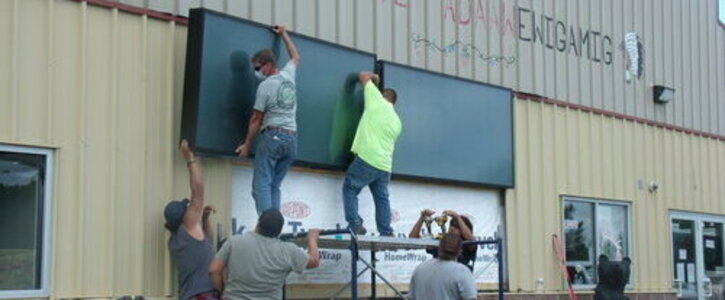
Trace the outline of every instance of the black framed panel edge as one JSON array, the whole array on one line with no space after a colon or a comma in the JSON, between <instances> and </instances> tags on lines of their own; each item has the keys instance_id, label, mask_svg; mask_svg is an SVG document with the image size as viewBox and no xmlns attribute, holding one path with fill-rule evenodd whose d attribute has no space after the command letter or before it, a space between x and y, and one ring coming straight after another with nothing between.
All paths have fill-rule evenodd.
<instances>
[{"instance_id":1,"label":"black framed panel edge","mask_svg":"<svg viewBox=\"0 0 725 300\"><path fill-rule=\"evenodd\" d=\"M385 65L387 64L405 69L436 75L448 78L499 89L509 92L509 102L511 126L511 130L510 134L511 140L511 184L498 184L486 183L475 181L458 180L424 176L420 176L408 174L392 173L393 178L412 180L431 183L451 183L469 187L488 187L502 189L515 188L516 184L516 176L515 139L515 135L514 131L515 125L514 101L513 90L509 88L475 80L461 77L440 72L433 71L422 68L381 59L376 61L375 68L375 73L379 74L380 78L380 84L379 89L385 89Z\"/></svg>"},{"instance_id":2,"label":"black framed panel edge","mask_svg":"<svg viewBox=\"0 0 725 300\"><path fill-rule=\"evenodd\" d=\"M203 148L196 149L197 123L198 119L199 97L201 82L201 69L203 53L203 45L189 43L191 39L198 41L203 39L204 27L204 15L195 9L190 11L189 22L187 37L187 44L185 64L182 109L180 129L180 139L187 139L190 145L195 152Z\"/></svg>"},{"instance_id":3,"label":"black framed panel edge","mask_svg":"<svg viewBox=\"0 0 725 300\"><path fill-rule=\"evenodd\" d=\"M190 14L195 12L200 13L206 13L233 20L267 30L271 31L271 26L266 24L223 13L221 12L204 8L190 9ZM301 33L291 31L287 33L292 37L298 37L310 40L324 44L367 55L370 55L374 57L377 62L377 54L339 44L325 40L319 38L306 35Z\"/></svg>"}]
</instances>

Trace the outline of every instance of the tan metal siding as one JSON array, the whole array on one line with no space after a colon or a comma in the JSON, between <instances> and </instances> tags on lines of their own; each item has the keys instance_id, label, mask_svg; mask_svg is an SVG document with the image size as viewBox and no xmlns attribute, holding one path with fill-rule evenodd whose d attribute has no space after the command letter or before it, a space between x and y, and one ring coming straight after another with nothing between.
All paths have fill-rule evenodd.
<instances>
[{"instance_id":1,"label":"tan metal siding","mask_svg":"<svg viewBox=\"0 0 725 300\"><path fill-rule=\"evenodd\" d=\"M0 72L0 103L4 109L0 110L0 135L11 137L15 130L13 114L15 115L17 93L16 89L17 71L17 38L15 33L17 29L17 1L5 1L0 12L0 40L5 47L0 47L0 69L5 70L4 72Z\"/></svg>"},{"instance_id":2,"label":"tan metal siding","mask_svg":"<svg viewBox=\"0 0 725 300\"><path fill-rule=\"evenodd\" d=\"M179 197L188 194L187 182L174 185L174 178L186 178L185 169L175 150L178 134L186 29L175 24L72 1L0 1L1 20L0 39L5 46L0 48L2 88L0 100L2 119L0 142L57 148L57 180L54 196L54 213L51 277L53 297L116 297L126 295L170 295L174 284L166 247L161 210L173 193ZM230 178L227 163L211 161L207 167L212 170L210 187L220 191L208 193L220 213L214 220L228 219L223 216L228 206Z\"/></svg>"},{"instance_id":3,"label":"tan metal siding","mask_svg":"<svg viewBox=\"0 0 725 300\"><path fill-rule=\"evenodd\" d=\"M116 297L125 295L170 296L176 286L166 247L161 210L168 199L189 196L186 169L175 148L179 132L186 46L186 26L73 1L55 0L0 0L0 119L0 143L27 144L57 148L52 279L52 297ZM196 5L207 5L262 22L293 24L292 30L377 53L383 58L566 100L716 132L725 133L724 79L725 75L725 31L711 20L713 4L706 1L625 1L482 1L487 22L463 27L445 18L446 0L319 1L178 1L173 5L157 1L125 2L177 10ZM725 214L725 144L719 141L574 109L526 100L515 100L516 189L506 191L510 290L533 291L536 279L544 276L547 291L561 291L560 273L551 248L550 235L561 230L560 195L575 195L627 201L632 204L632 232L636 290L670 290L670 251L651 252L652 245L669 245L668 218L669 209ZM633 84L624 84L621 51L614 49L615 61L611 66L594 65L583 58L512 39L504 18L494 21L503 8L510 13L516 3L571 24L619 34L634 29L641 34L646 48L646 74ZM217 207L216 223L229 219L232 164L221 160L202 159L209 202ZM447 53L413 40L416 33L441 47L460 41L469 42L489 55L514 55L518 61L509 67L464 56L460 50ZM675 101L661 108L652 107L650 85L661 81L678 89ZM645 191L648 180L656 180L662 187L655 195ZM452 1L457 6L478 1ZM613 48L620 42L613 36Z\"/></svg>"},{"instance_id":4,"label":"tan metal siding","mask_svg":"<svg viewBox=\"0 0 725 300\"><path fill-rule=\"evenodd\" d=\"M720 27L715 35L717 41L717 45L715 53L716 60L715 67L716 65L717 79L716 83L717 89L717 93L715 99L715 106L718 113L717 118L719 131L720 133L725 132L725 102L721 99L725 99L725 84L721 84L725 81L725 55L722 55L723 49L725 49L725 28L725 24L720 24Z\"/></svg>"},{"instance_id":5,"label":"tan metal siding","mask_svg":"<svg viewBox=\"0 0 725 300\"><path fill-rule=\"evenodd\" d=\"M670 289L671 273L668 219L670 210L678 210L724 214L725 210L722 199L724 176L721 171L725 164L725 143L719 141L593 113L527 100L516 100L515 105L516 189L508 191L506 199L511 290L533 291L538 277L544 276L547 290L560 290L562 285L551 244L551 234L559 234L561 230L561 195L571 195L621 201L631 204L632 222L631 226L632 254L635 263L634 286L637 291L666 291ZM651 180L661 185L657 192L651 194L646 188ZM653 245L659 245L661 251L653 251Z\"/></svg>"},{"instance_id":6,"label":"tan metal siding","mask_svg":"<svg viewBox=\"0 0 725 300\"><path fill-rule=\"evenodd\" d=\"M626 84L622 77L625 67L623 63L612 63L610 66L612 70L607 80L611 80L613 87L613 99L607 101L613 109L615 111L624 113L627 106L626 95L627 92L625 88ZM621 0L612 1L611 10L612 8L612 26L611 28L612 32L624 32L624 26L623 17L626 17L627 11L625 8L625 3ZM613 56L617 57L621 57L621 52L614 51ZM619 47L619 41L613 41L615 47Z\"/></svg>"}]
</instances>

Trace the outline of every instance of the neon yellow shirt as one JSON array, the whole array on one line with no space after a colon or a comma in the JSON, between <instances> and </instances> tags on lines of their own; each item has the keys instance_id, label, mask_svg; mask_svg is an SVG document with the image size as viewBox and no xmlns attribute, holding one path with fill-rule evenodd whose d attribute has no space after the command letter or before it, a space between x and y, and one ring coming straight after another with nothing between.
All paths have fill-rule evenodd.
<instances>
[{"instance_id":1,"label":"neon yellow shirt","mask_svg":"<svg viewBox=\"0 0 725 300\"><path fill-rule=\"evenodd\" d=\"M376 168L390 173L392 169L392 160L396 141L402 130L402 124L392 104L386 100L372 81L369 81L364 87L364 110L358 125L355 137L352 146L351 151L367 163Z\"/></svg>"}]
</instances>

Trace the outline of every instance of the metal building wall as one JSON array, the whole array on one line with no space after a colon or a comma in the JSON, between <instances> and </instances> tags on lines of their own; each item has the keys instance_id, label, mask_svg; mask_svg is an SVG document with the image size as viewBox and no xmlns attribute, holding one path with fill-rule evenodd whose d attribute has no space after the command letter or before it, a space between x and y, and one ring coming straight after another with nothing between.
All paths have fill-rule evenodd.
<instances>
[{"instance_id":1,"label":"metal building wall","mask_svg":"<svg viewBox=\"0 0 725 300\"><path fill-rule=\"evenodd\" d=\"M172 293L174 286L160 213L168 198L188 195L186 170L175 149L181 106L186 28L178 24L68 0L0 0L0 143L32 145L57 149L52 274L52 297L116 297L124 295L164 296ZM629 86L623 82L621 60L606 68L532 44L513 41L505 19L474 26L455 25L443 16L448 0L303 1L257 0L253 1L203 1L204 5L265 23L288 23L296 31L376 53L382 58L511 87L518 90L666 122L722 135L725 117L722 100L725 59L720 53L725 47L722 28L709 24L714 1L683 1L647 2L547 1L544 8L539 1L521 1L517 3L573 23L607 20L618 32L635 28L652 31L663 53L650 49L655 62L647 65L644 77ZM516 100L516 190L506 191L510 291L532 291L536 278L545 277L546 290L561 291L560 276L551 251L550 234L560 232L560 195L574 195L632 202L636 291L668 291L671 281L668 252L650 253L652 245L669 246L667 210L674 209L725 214L722 171L725 167L725 147L723 141L530 100ZM226 161L203 159L208 200L220 211L214 221L228 220L231 167ZM461 51L438 50L435 46L455 45L455 40L470 41L488 53L516 56L516 63L509 66L468 58ZM656 109L648 99L649 87L656 79L678 88L676 101ZM650 6L676 16L660 27L648 23ZM661 190L654 195L638 188L639 179L661 181ZM515 4L509 2L480 1L492 15ZM591 3L613 8L590 20ZM171 1L138 1L137 5L165 7ZM613 14L625 5L635 6L622 17ZM176 2L176 6L194 6L202 3ZM450 1L457 6L479 1ZM648 40L644 47L655 47Z\"/></svg>"},{"instance_id":2,"label":"metal building wall","mask_svg":"<svg viewBox=\"0 0 725 300\"><path fill-rule=\"evenodd\" d=\"M545 288L550 291L562 290L563 282L552 245L552 233L561 235L562 223L561 196L567 195L618 201L631 204L631 217L630 234L633 264L633 286L636 292L666 292L671 290L672 274L669 210L725 214L724 188L725 174L725 142L594 113L536 101L518 99L515 104L516 188L506 192L506 211L509 264L510 290L535 291L535 281L540 277L545 278ZM654 194L648 191L649 181L656 181L660 187Z\"/></svg>"},{"instance_id":3,"label":"metal building wall","mask_svg":"<svg viewBox=\"0 0 725 300\"><path fill-rule=\"evenodd\" d=\"M29 145L56 149L56 174L53 213L51 256L51 297L117 297L125 295L171 295L173 274L165 245L167 235L163 227L162 208L170 198L188 196L185 166L176 151L182 87L186 30L184 26L74 1L32 0L2 0L0 4L0 137L0 143ZM228 210L230 173L224 162L204 160L208 199L223 212Z\"/></svg>"},{"instance_id":4,"label":"metal building wall","mask_svg":"<svg viewBox=\"0 0 725 300\"><path fill-rule=\"evenodd\" d=\"M516 90L719 135L725 135L725 104L717 99L725 98L725 27L718 24L717 1L649 0L636 1L622 0L368 0L355 1L335 0L174 0L120 0L120 2L184 16L188 15L188 9L201 6L268 24L277 23L289 24L291 29L311 36L377 53L380 58L505 86ZM524 31L523 38L531 38L532 22L528 21L533 14L536 18L532 23L546 24L546 16L553 19L551 27L559 20L567 27L589 29L611 37L611 65L589 59L584 54L574 55L570 46L565 52L556 51L539 42L525 42L519 36L519 30ZM624 77L626 62L621 46L626 32L637 32L643 45L644 69L642 77L626 84ZM674 102L666 105L655 105L652 100L652 87L655 83L677 89ZM518 7L530 10L521 14L523 28L517 27L519 16ZM514 59L513 63L500 62L496 59ZM594 38L592 31L589 42L590 47Z\"/></svg>"}]
</instances>

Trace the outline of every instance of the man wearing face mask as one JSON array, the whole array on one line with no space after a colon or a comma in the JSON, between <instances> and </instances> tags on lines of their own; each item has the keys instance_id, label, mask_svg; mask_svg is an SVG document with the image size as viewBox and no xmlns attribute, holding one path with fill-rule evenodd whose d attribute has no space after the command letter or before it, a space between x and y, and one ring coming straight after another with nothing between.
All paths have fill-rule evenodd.
<instances>
[{"instance_id":1,"label":"man wearing face mask","mask_svg":"<svg viewBox=\"0 0 725 300\"><path fill-rule=\"evenodd\" d=\"M252 193L258 214L272 208L280 209L280 185L295 158L297 151L296 117L297 103L295 76L300 57L284 26L276 25L271 29L284 40L290 59L281 70L277 69L273 52L268 49L261 50L253 56L252 62L257 78L263 81L258 86L255 102L249 124L248 131L243 144L235 150L239 157L244 157L248 156L255 137L260 132L260 141L256 150Z\"/></svg>"}]
</instances>

